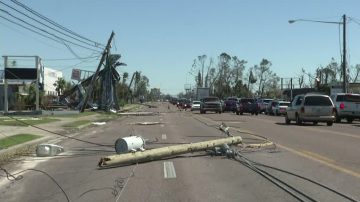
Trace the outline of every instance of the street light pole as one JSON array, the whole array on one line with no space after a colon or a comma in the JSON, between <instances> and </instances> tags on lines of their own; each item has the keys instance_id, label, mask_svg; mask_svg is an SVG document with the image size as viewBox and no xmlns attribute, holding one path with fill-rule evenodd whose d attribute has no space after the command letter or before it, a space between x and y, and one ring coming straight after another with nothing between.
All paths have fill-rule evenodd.
<instances>
[{"instance_id":1,"label":"street light pole","mask_svg":"<svg viewBox=\"0 0 360 202\"><path fill-rule=\"evenodd\" d=\"M299 19L293 20L291 20L287 21L291 24L296 22L297 21L313 22L320 23L336 24L343 25L343 59L342 57L343 62L342 63L343 81L342 85L343 91L345 94L347 91L346 84L347 80L346 69L346 16L345 14L342 16L343 20L342 22L321 21L315 20Z\"/></svg>"},{"instance_id":2,"label":"street light pole","mask_svg":"<svg viewBox=\"0 0 360 202\"><path fill-rule=\"evenodd\" d=\"M346 16L344 13L343 18L343 24L342 22L343 26L343 62L342 66L343 72L343 92L346 93L347 93L346 82L347 81L346 78L347 78L346 75L346 62L347 64L346 59Z\"/></svg>"}]
</instances>

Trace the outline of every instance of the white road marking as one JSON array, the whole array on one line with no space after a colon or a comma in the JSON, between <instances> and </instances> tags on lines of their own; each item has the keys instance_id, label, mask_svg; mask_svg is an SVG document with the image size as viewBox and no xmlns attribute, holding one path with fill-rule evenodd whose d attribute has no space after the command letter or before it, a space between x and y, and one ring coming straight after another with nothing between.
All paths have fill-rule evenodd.
<instances>
[{"instance_id":1,"label":"white road marking","mask_svg":"<svg viewBox=\"0 0 360 202\"><path fill-rule=\"evenodd\" d=\"M165 140L167 139L167 135L166 134L162 134L162 139Z\"/></svg>"},{"instance_id":2,"label":"white road marking","mask_svg":"<svg viewBox=\"0 0 360 202\"><path fill-rule=\"evenodd\" d=\"M169 161L168 162L164 162L164 177L165 179L176 178L176 174L175 169L173 163L174 162Z\"/></svg>"},{"instance_id":3,"label":"white road marking","mask_svg":"<svg viewBox=\"0 0 360 202\"><path fill-rule=\"evenodd\" d=\"M164 127L164 125L162 124L159 126Z\"/></svg>"}]
</instances>

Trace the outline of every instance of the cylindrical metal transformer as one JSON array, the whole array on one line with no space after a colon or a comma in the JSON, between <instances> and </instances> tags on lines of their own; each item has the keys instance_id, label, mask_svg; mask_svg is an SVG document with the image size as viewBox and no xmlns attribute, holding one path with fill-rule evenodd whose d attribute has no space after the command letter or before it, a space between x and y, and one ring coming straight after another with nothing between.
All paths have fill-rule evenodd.
<instances>
[{"instance_id":1,"label":"cylindrical metal transformer","mask_svg":"<svg viewBox=\"0 0 360 202\"><path fill-rule=\"evenodd\" d=\"M138 136L130 136L128 137L120 138L116 140L115 145L115 150L117 154L130 152L131 151L135 151L144 149L145 145L145 141L142 137Z\"/></svg>"}]
</instances>

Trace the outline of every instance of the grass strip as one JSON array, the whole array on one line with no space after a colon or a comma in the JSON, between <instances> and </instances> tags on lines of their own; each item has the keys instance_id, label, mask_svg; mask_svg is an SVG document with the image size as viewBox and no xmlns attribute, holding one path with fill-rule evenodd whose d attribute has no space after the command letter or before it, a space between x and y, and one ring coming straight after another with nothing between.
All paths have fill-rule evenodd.
<instances>
[{"instance_id":1,"label":"grass strip","mask_svg":"<svg viewBox=\"0 0 360 202\"><path fill-rule=\"evenodd\" d=\"M0 149L3 148L7 148L16 145L33 140L41 137L41 136L30 134L18 134L14 135L3 138L0 139Z\"/></svg>"},{"instance_id":2,"label":"grass strip","mask_svg":"<svg viewBox=\"0 0 360 202\"><path fill-rule=\"evenodd\" d=\"M67 124L61 125L64 127L70 128L74 128L84 125L88 124L91 122L88 120L80 120L78 121L72 122Z\"/></svg>"},{"instance_id":3,"label":"grass strip","mask_svg":"<svg viewBox=\"0 0 360 202\"><path fill-rule=\"evenodd\" d=\"M59 121L58 119L46 118L30 119L32 118L26 119L28 118L21 118L13 117L16 118L14 119L9 119L11 118L5 119L0 119L0 125L7 126L22 126L35 125L49 123L57 121ZM17 119L21 120L20 121L16 121L18 120L14 120Z\"/></svg>"}]
</instances>

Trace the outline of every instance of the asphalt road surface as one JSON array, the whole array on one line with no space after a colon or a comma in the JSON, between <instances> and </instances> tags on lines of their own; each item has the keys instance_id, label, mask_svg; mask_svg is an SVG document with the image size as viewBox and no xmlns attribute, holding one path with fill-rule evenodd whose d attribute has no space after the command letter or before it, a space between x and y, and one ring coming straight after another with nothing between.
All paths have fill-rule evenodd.
<instances>
[{"instance_id":1,"label":"asphalt road surface","mask_svg":"<svg viewBox=\"0 0 360 202\"><path fill-rule=\"evenodd\" d=\"M240 115L229 113L217 114L213 113L201 114L197 112L179 111L169 103L153 103L158 108L143 108L147 111L160 112L152 116L132 116L122 117L103 126L87 128L75 137L97 144L85 143L70 139L63 139L56 142L67 150L57 157L22 157L5 167L13 174L29 169L21 173L22 179L9 181L0 170L0 201L149 201L352 201L334 192L351 197L354 201L360 201L360 122L336 124L330 127L325 124L298 126L294 124L284 125L284 117ZM272 181L240 162L224 156L211 156L205 151L139 164L99 170L97 165L101 157L115 154L113 146L118 138L133 135L140 135L148 140L147 149L172 145L216 139L227 136L217 128L224 122L230 129L231 134L243 136L243 146L233 146L243 157L258 163L256 168L260 168L275 177ZM246 145L263 143L261 135L275 144L261 147L246 147ZM290 174L302 176L324 185L332 191ZM260 166L260 163L291 172L287 173L267 167ZM139 122L160 122L154 125L135 125ZM278 179L292 187L280 188ZM108 145L100 146L96 144Z\"/></svg>"}]
</instances>

